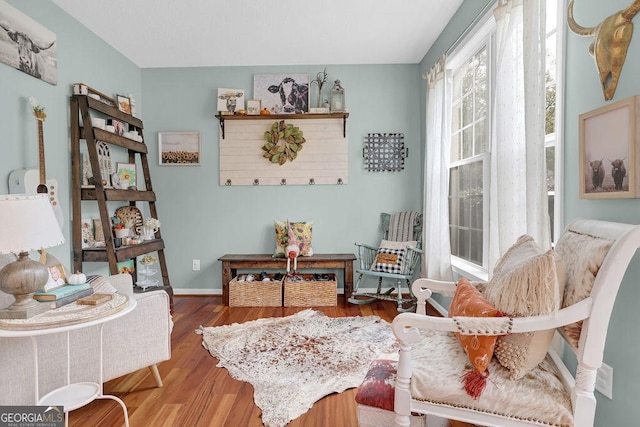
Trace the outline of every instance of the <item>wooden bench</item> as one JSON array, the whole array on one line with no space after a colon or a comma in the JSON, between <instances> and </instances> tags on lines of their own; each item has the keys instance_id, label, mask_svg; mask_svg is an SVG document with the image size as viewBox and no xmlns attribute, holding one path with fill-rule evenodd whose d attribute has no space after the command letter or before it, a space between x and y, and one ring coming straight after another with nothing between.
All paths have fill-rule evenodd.
<instances>
[{"instance_id":1,"label":"wooden bench","mask_svg":"<svg viewBox=\"0 0 640 427\"><path fill-rule=\"evenodd\" d=\"M270 254L227 254L218 259L222 264L222 281L223 303L228 306L229 300L229 283L232 278L236 276L239 269L250 269L261 270L277 269L284 273L286 270L287 258L275 258ZM307 269L338 269L343 271L344 283L344 293L345 301L352 294L353 288L353 263L356 259L355 254L316 254L309 257L298 257L297 262L297 266L298 270Z\"/></svg>"}]
</instances>

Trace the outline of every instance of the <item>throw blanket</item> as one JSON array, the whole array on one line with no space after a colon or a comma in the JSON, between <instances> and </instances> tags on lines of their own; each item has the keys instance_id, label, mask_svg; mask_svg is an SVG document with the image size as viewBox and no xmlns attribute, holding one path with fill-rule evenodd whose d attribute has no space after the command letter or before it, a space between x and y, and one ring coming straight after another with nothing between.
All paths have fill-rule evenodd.
<instances>
[{"instance_id":1,"label":"throw blanket","mask_svg":"<svg viewBox=\"0 0 640 427\"><path fill-rule=\"evenodd\" d=\"M329 318L322 313L308 309L284 318L266 318L244 323L213 327L201 327L195 332L203 335L203 346L210 351L211 355L219 359L218 367L226 367L233 378L251 383L254 388L254 402L262 411L262 421L268 427L282 427L311 408L314 402L329 394L359 386L364 379L371 363L380 353L394 345L395 341L390 324L376 316Z\"/></svg>"},{"instance_id":2,"label":"throw blanket","mask_svg":"<svg viewBox=\"0 0 640 427\"><path fill-rule=\"evenodd\" d=\"M418 214L415 212L410 212L402 212L391 214L388 234L388 238L387 240L403 242L415 240L413 230Z\"/></svg>"}]
</instances>

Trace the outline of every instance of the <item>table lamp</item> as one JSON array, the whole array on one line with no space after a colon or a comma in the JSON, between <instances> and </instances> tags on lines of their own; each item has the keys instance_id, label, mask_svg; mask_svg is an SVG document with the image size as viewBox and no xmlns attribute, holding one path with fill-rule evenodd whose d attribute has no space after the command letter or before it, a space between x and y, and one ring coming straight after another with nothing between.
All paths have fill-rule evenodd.
<instances>
[{"instance_id":1,"label":"table lamp","mask_svg":"<svg viewBox=\"0 0 640 427\"><path fill-rule=\"evenodd\" d=\"M4 267L0 272L0 290L15 296L15 302L8 307L0 310L0 318L9 319L26 319L47 310L47 304L42 304L32 298L34 293L45 286L49 276L46 266L39 262L29 258L29 251L43 249L59 245L64 243L64 238L47 194L35 195L0 195L0 254L18 253L18 259Z\"/></svg>"}]
</instances>

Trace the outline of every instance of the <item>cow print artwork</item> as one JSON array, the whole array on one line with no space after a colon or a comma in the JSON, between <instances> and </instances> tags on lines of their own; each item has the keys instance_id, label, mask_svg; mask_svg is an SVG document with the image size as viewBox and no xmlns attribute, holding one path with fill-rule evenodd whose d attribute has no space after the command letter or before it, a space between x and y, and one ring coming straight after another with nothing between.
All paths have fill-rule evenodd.
<instances>
[{"instance_id":1,"label":"cow print artwork","mask_svg":"<svg viewBox=\"0 0 640 427\"><path fill-rule=\"evenodd\" d=\"M404 145L404 133L369 133L364 138L364 147L365 169L368 171L400 171L404 169L404 160L406 156L406 151Z\"/></svg>"},{"instance_id":2,"label":"cow print artwork","mask_svg":"<svg viewBox=\"0 0 640 427\"><path fill-rule=\"evenodd\" d=\"M217 112L226 112L230 114L234 114L240 110L244 110L245 98L245 94L244 90L240 89L219 88L217 98Z\"/></svg>"},{"instance_id":3,"label":"cow print artwork","mask_svg":"<svg viewBox=\"0 0 640 427\"><path fill-rule=\"evenodd\" d=\"M53 85L57 84L57 41L55 33L49 30L29 17L5 2L0 2L0 61L8 65Z\"/></svg>"},{"instance_id":4,"label":"cow print artwork","mask_svg":"<svg viewBox=\"0 0 640 427\"><path fill-rule=\"evenodd\" d=\"M254 75L254 91L253 98L261 101L262 109L266 108L272 114L301 114L309 111L309 74L270 74L268 75Z\"/></svg>"}]
</instances>

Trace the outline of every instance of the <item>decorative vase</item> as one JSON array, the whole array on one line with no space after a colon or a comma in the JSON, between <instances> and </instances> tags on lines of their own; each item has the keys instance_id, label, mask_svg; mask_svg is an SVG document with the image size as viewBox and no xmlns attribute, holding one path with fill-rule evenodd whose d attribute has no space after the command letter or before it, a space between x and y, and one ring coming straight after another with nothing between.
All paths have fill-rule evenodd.
<instances>
[{"instance_id":1,"label":"decorative vase","mask_svg":"<svg viewBox=\"0 0 640 427\"><path fill-rule=\"evenodd\" d=\"M120 238L129 237L129 229L125 228L123 229L116 229L115 232L115 236L116 238Z\"/></svg>"},{"instance_id":2,"label":"decorative vase","mask_svg":"<svg viewBox=\"0 0 640 427\"><path fill-rule=\"evenodd\" d=\"M142 235L145 241L146 240L154 240L155 238L155 234L158 230L159 229L147 226L143 226L142 229Z\"/></svg>"}]
</instances>

